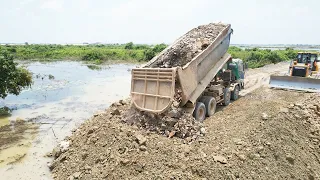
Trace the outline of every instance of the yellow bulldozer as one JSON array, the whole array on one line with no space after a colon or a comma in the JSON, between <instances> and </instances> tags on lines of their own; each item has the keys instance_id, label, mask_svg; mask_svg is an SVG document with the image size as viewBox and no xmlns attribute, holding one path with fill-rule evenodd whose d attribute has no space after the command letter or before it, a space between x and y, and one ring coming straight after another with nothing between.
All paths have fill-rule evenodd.
<instances>
[{"instance_id":1,"label":"yellow bulldozer","mask_svg":"<svg viewBox=\"0 0 320 180\"><path fill-rule=\"evenodd\" d=\"M271 75L269 83L272 88L288 89L305 91L312 92L320 92L320 54L317 52L298 52L297 57L293 60L290 63L288 74L287 76L283 76Z\"/></svg>"}]
</instances>

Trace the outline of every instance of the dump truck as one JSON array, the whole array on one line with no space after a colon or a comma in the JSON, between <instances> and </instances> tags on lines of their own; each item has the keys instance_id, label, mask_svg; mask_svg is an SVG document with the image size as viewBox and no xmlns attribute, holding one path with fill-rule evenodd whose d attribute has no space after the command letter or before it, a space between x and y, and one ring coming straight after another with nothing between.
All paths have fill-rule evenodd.
<instances>
[{"instance_id":1,"label":"dump truck","mask_svg":"<svg viewBox=\"0 0 320 180\"><path fill-rule=\"evenodd\" d=\"M215 114L216 106L220 104L225 106L229 104L231 100L237 100L239 97L239 93L244 87L244 82L245 66L242 60L238 59L234 59L227 52L230 43L230 39L232 32L231 26L229 23L219 34L212 43L183 67L159 68L150 68L156 63L157 57L153 58L149 63L139 68L132 69L131 90L131 96L133 105L141 111L160 114L165 112L172 107L172 103L177 103L174 97L178 94L180 98L179 105L185 112L192 113L196 120L203 121L206 117ZM166 51L165 49L162 53Z\"/></svg>"},{"instance_id":2,"label":"dump truck","mask_svg":"<svg viewBox=\"0 0 320 180\"><path fill-rule=\"evenodd\" d=\"M297 57L291 61L289 66L288 75L283 76L271 75L269 83L271 88L287 89L304 91L311 92L320 92L320 58L318 52L298 52Z\"/></svg>"}]
</instances>

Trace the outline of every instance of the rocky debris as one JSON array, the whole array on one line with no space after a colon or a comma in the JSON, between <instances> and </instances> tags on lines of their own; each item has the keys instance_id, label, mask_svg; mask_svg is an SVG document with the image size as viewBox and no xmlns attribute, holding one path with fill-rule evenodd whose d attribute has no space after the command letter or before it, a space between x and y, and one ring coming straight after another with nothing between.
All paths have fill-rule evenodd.
<instances>
[{"instance_id":1,"label":"rocky debris","mask_svg":"<svg viewBox=\"0 0 320 180\"><path fill-rule=\"evenodd\" d=\"M262 119L263 120L268 120L268 115L266 113L262 113L262 117L261 115Z\"/></svg>"},{"instance_id":2,"label":"rocky debris","mask_svg":"<svg viewBox=\"0 0 320 180\"><path fill-rule=\"evenodd\" d=\"M134 108L130 108L123 117L122 121L128 124L132 125L136 125L137 127L145 129L149 131L153 131L166 136L170 137L174 136L182 138L192 137L196 140L199 135L200 130L202 126L202 123L195 121L194 117L190 114L186 113L182 113L180 108L178 111L179 116L171 117L166 114L156 114L145 112L140 112Z\"/></svg>"},{"instance_id":3,"label":"rocky debris","mask_svg":"<svg viewBox=\"0 0 320 180\"><path fill-rule=\"evenodd\" d=\"M226 164L227 163L227 159L225 157L221 156L213 156L214 161L219 162L222 164Z\"/></svg>"},{"instance_id":4,"label":"rocky debris","mask_svg":"<svg viewBox=\"0 0 320 180\"><path fill-rule=\"evenodd\" d=\"M227 26L226 24L218 23L210 23L210 24L198 26L198 27L193 29L185 34L177 41L173 45L166 49L154 58L156 63L151 67L172 68L170 67L184 66L200 53L206 49L216 38L222 30L224 30Z\"/></svg>"},{"instance_id":5,"label":"rocky debris","mask_svg":"<svg viewBox=\"0 0 320 180\"><path fill-rule=\"evenodd\" d=\"M121 114L119 110L120 109L115 108L117 109L113 109L111 113L113 115L120 115Z\"/></svg>"},{"instance_id":6,"label":"rocky debris","mask_svg":"<svg viewBox=\"0 0 320 180\"><path fill-rule=\"evenodd\" d=\"M246 156L242 154L238 155L238 156L241 161L245 161L246 160Z\"/></svg>"},{"instance_id":7,"label":"rocky debris","mask_svg":"<svg viewBox=\"0 0 320 180\"><path fill-rule=\"evenodd\" d=\"M294 159L295 159L291 154L287 154L286 156L286 160L291 164L294 165Z\"/></svg>"},{"instance_id":8,"label":"rocky debris","mask_svg":"<svg viewBox=\"0 0 320 180\"><path fill-rule=\"evenodd\" d=\"M139 149L142 151L146 151L147 149L147 147L143 145L142 146L141 145Z\"/></svg>"},{"instance_id":9,"label":"rocky debris","mask_svg":"<svg viewBox=\"0 0 320 180\"><path fill-rule=\"evenodd\" d=\"M67 140L70 144L68 150L61 153L59 157L55 159L50 167L55 179L67 179L77 172L81 172L80 179L206 179L293 179L303 179L308 178L319 179L320 159L320 142L315 140L319 139L320 118L314 105L319 103L319 97L312 94L313 98L307 98L307 94L283 91L272 91L268 93L260 90L238 100L223 111L219 111L212 118L208 118L204 124L196 128L200 131L193 132L196 126L185 122L183 116L177 119L160 115L152 115L140 112L134 117L129 105L116 106L122 114L114 117L111 113L113 106L102 115L95 117L80 126ZM268 114L268 120L261 123L261 116L264 112ZM281 106L289 109L287 113L281 113ZM289 104L301 103L301 107L295 106L289 108ZM206 129L205 137L201 132L201 127ZM183 133L188 134L181 139Z\"/></svg>"},{"instance_id":10,"label":"rocky debris","mask_svg":"<svg viewBox=\"0 0 320 180\"><path fill-rule=\"evenodd\" d=\"M62 152L64 152L68 150L70 143L69 141L61 141L59 145Z\"/></svg>"},{"instance_id":11,"label":"rocky debris","mask_svg":"<svg viewBox=\"0 0 320 180\"><path fill-rule=\"evenodd\" d=\"M204 135L206 134L206 130L203 126L201 129L200 127L200 133Z\"/></svg>"},{"instance_id":12,"label":"rocky debris","mask_svg":"<svg viewBox=\"0 0 320 180\"><path fill-rule=\"evenodd\" d=\"M136 134L135 136L136 140L137 141L139 145L145 145L147 141L147 138L146 138L140 134Z\"/></svg>"}]
</instances>

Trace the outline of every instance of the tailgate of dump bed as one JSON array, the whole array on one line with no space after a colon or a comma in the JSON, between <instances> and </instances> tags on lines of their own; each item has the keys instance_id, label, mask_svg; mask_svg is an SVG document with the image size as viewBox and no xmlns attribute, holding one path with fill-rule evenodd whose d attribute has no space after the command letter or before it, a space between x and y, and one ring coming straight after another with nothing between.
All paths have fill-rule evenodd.
<instances>
[{"instance_id":1,"label":"tailgate of dump bed","mask_svg":"<svg viewBox=\"0 0 320 180\"><path fill-rule=\"evenodd\" d=\"M136 107L142 111L146 111L156 113L161 113L167 110L171 105L173 101L175 92L175 84L176 68L134 68L132 70L131 89L131 93L132 101Z\"/></svg>"}]
</instances>

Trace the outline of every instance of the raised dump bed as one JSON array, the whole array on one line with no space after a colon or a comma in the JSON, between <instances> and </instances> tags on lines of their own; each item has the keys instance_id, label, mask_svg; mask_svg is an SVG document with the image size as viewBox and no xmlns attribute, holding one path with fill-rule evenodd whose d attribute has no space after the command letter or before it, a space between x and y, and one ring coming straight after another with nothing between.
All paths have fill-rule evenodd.
<instances>
[{"instance_id":1,"label":"raised dump bed","mask_svg":"<svg viewBox=\"0 0 320 180\"><path fill-rule=\"evenodd\" d=\"M184 107L189 112L193 112L196 102L213 79L226 63L231 60L231 56L227 52L230 42L230 38L232 31L230 24L224 24L223 28L217 34L214 40L209 44L202 51L198 51L196 56L192 58L192 60L184 64L183 66L171 67L173 65L165 62L158 62L161 61L165 61L165 58L158 58L164 56L164 54L169 54L173 47L177 45L186 35L183 36L144 66L140 68L134 68L132 72L131 91L132 101L136 107L142 111L157 113L162 113L169 109L174 101L178 102L180 107Z\"/></svg>"}]
</instances>

